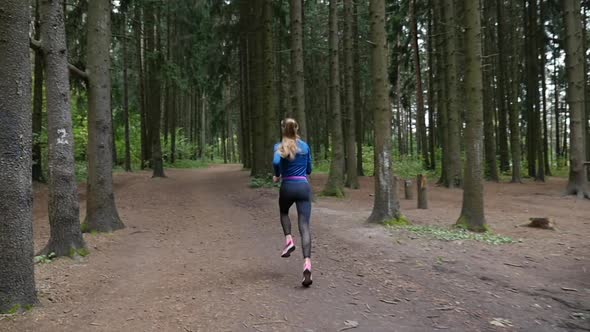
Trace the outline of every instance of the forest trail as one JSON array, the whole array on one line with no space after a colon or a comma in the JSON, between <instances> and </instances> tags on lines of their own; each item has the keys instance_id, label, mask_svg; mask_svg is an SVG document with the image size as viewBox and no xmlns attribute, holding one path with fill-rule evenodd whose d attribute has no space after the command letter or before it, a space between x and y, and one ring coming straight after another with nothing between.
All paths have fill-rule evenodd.
<instances>
[{"instance_id":1,"label":"forest trail","mask_svg":"<svg viewBox=\"0 0 590 332\"><path fill-rule=\"evenodd\" d=\"M363 190L354 192L345 200L319 199L312 214L314 285L308 290L300 287L302 263L300 248L288 260L279 257L283 242L277 214L277 192L272 189L250 189L248 173L235 166L214 166L199 170L167 170L167 179L152 179L144 172L116 175L115 186L118 208L128 228L110 235L84 235L92 254L76 263L66 258L37 266L37 285L42 305L23 316L0 318L0 331L337 331L355 327L354 331L581 331L590 329L590 248L587 241L590 231L589 203L558 195L561 182L543 187L543 194L536 194L536 184L491 186L494 197L486 201L490 224L500 232L524 240L512 245L495 246L469 241L444 242L418 237L410 233L388 231L378 226L368 228L364 221L370 211L370 179L362 179ZM413 202L402 202L405 213L418 223L448 223L459 214L460 192L434 188L431 197L431 210L421 212L413 208ZM556 233L514 227L527 213L532 204L561 217ZM35 204L35 245L40 249L47 237L45 190L37 187ZM314 187L326 180L322 175L314 177Z\"/></svg>"}]
</instances>

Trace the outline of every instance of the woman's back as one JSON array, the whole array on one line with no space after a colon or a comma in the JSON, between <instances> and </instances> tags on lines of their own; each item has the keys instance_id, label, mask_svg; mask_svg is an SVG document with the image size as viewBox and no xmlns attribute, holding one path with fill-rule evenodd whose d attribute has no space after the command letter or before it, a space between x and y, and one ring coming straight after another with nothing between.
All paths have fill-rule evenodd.
<instances>
[{"instance_id":1,"label":"woman's back","mask_svg":"<svg viewBox=\"0 0 590 332\"><path fill-rule=\"evenodd\" d=\"M273 166L275 171L275 176L281 176L285 180L295 177L303 178L307 175L311 174L312 170L312 162L311 151L307 143L297 138L296 144L298 149L294 159L282 158L279 149L282 143L277 143L274 148Z\"/></svg>"}]
</instances>

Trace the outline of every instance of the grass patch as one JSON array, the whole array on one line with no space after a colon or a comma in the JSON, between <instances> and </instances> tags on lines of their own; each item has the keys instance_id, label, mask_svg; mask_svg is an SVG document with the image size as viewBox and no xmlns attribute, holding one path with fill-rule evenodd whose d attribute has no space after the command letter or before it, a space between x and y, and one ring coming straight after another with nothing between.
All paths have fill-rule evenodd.
<instances>
[{"instance_id":1,"label":"grass patch","mask_svg":"<svg viewBox=\"0 0 590 332\"><path fill-rule=\"evenodd\" d=\"M446 228L434 226L419 226L415 225L399 226L396 225L392 226L387 225L393 229L399 229L407 231L420 236L443 241L454 241L465 240L476 241L494 245L510 244L515 242L512 238L494 234L490 232L480 233L474 233L463 229L455 228Z\"/></svg>"},{"instance_id":2,"label":"grass patch","mask_svg":"<svg viewBox=\"0 0 590 332\"><path fill-rule=\"evenodd\" d=\"M180 159L182 160L176 160L174 164L167 162L165 163L164 167L167 168L188 169L206 168L210 164L202 160Z\"/></svg>"},{"instance_id":3,"label":"grass patch","mask_svg":"<svg viewBox=\"0 0 590 332\"><path fill-rule=\"evenodd\" d=\"M34 259L34 263L37 264L45 264L49 263L54 259L56 258L56 254L52 252L51 253L44 255L35 256Z\"/></svg>"},{"instance_id":4,"label":"grass patch","mask_svg":"<svg viewBox=\"0 0 590 332\"><path fill-rule=\"evenodd\" d=\"M400 215L401 216L395 219L388 220L383 223L385 226L392 227L403 227L410 226L411 224L410 220L405 217L406 216Z\"/></svg>"},{"instance_id":5,"label":"grass patch","mask_svg":"<svg viewBox=\"0 0 590 332\"><path fill-rule=\"evenodd\" d=\"M81 248L77 249L71 248L69 254L70 258L73 258L77 256L81 257L85 257L89 255L90 253L88 249L86 248Z\"/></svg>"}]
</instances>

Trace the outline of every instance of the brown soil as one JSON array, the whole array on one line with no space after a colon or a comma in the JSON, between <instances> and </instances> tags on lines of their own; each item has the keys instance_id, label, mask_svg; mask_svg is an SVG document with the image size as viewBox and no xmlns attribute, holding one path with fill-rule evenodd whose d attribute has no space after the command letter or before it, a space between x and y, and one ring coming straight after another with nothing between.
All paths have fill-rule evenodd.
<instances>
[{"instance_id":1,"label":"brown soil","mask_svg":"<svg viewBox=\"0 0 590 332\"><path fill-rule=\"evenodd\" d=\"M345 200L318 198L313 210L314 284L309 290L300 287L302 262L299 251L288 260L278 257L284 240L277 216L277 191L272 189L248 189L248 173L235 166L218 166L200 170L167 170L167 179L150 179L148 173L119 174L115 177L118 208L128 228L110 235L84 235L92 254L82 260L61 259L37 266L36 277L41 305L25 315L0 316L0 331L335 331L359 324L353 331L590 331L590 201L561 196L564 180L551 178L547 184L486 184L486 213L489 224L495 232L518 239L517 243L497 246L473 241L444 242L402 231L364 224L372 205L372 178L361 179L362 190L351 192ZM417 210L414 202L402 201L403 213L416 224L447 226L457 219L460 208L462 191L432 187L429 194L430 210ZM47 240L46 188L38 187L35 198L35 245L39 250ZM547 217L555 222L556 231L522 227L530 217ZM320 175L313 178L315 189L320 189L326 177Z\"/></svg>"}]
</instances>

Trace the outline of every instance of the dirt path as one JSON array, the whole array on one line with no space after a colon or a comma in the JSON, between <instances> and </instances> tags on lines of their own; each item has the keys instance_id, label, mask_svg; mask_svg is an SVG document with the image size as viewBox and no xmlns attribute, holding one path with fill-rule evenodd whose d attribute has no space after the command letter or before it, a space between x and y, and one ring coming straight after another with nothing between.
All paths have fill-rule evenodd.
<instances>
[{"instance_id":1,"label":"dirt path","mask_svg":"<svg viewBox=\"0 0 590 332\"><path fill-rule=\"evenodd\" d=\"M20 317L0 317L0 331L336 331L346 327L345 320L358 322L357 331L566 331L590 329L590 203L559 196L559 182L539 187L533 183L518 187L505 185L488 185L488 220L499 232L521 239L520 243L496 246L467 241L443 242L400 231L390 232L381 227L368 227L362 222L371 210L370 179L363 179L363 190L354 192L345 200L320 199L313 212L314 258L314 284L310 290L300 288L301 266L300 252L288 259L279 258L282 242L280 226L277 220L276 190L249 190L247 173L234 166L218 166L201 170L170 170L168 179L151 180L146 173L120 174L115 179L119 211L128 228L112 235L85 235L92 254L79 262L63 259L37 267L37 282L42 306ZM404 212L418 224L450 224L460 208L460 191L432 190L430 211L417 211L411 202L403 202ZM531 216L527 208L559 220L558 232L538 231L514 227ZM45 191L39 188L36 197L36 247L42 247L47 237ZM314 177L314 185L320 186L325 177ZM506 327L489 324L495 320Z\"/></svg>"}]
</instances>

